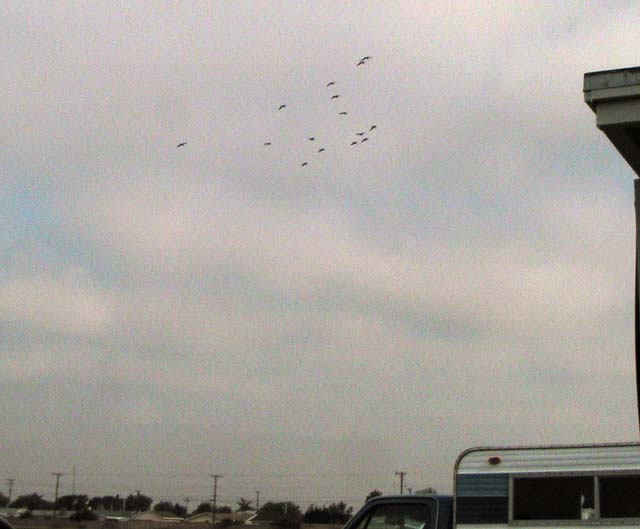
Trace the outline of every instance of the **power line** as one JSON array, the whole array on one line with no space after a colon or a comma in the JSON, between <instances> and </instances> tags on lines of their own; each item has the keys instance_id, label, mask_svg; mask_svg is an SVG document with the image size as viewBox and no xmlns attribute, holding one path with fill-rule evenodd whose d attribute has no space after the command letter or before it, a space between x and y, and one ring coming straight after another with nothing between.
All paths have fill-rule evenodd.
<instances>
[{"instance_id":1,"label":"power line","mask_svg":"<svg viewBox=\"0 0 640 529\"><path fill-rule=\"evenodd\" d=\"M58 494L59 488L59 483L60 477L65 475L64 473L56 472L52 472L52 475L56 476L55 496L54 507L54 513L53 515L55 519L57 509Z\"/></svg>"},{"instance_id":2,"label":"power line","mask_svg":"<svg viewBox=\"0 0 640 529\"><path fill-rule=\"evenodd\" d=\"M16 480L14 478L10 478L6 480L6 482L9 486L8 493L8 499L7 506L11 505L11 501L13 486Z\"/></svg>"},{"instance_id":3,"label":"power line","mask_svg":"<svg viewBox=\"0 0 640 529\"><path fill-rule=\"evenodd\" d=\"M228 478L246 479L253 478L319 478L324 477L328 478L341 477L362 477L383 476L388 475L389 470L379 470L367 472L310 472L272 473L268 472L262 473L254 473L224 474ZM147 478L203 478L203 474L199 473L175 473L169 472L151 473L129 472L82 472L76 474L80 477L116 477L120 478L124 477ZM415 473L420 473L420 471L415 471Z\"/></svg>"},{"instance_id":4,"label":"power line","mask_svg":"<svg viewBox=\"0 0 640 529\"><path fill-rule=\"evenodd\" d=\"M308 480L301 482L295 479L296 476L323 476L332 477L332 474L304 472L296 474L271 473L266 475L287 477L291 479L277 480L272 484L260 484L268 489L268 498L262 498L263 490L258 494L254 487L249 488L251 484L239 479L229 482L221 496L216 489L216 509L218 504L231 505L247 495L248 489L256 491L256 508L266 501L292 501L301 505L344 501L354 505L362 502L366 492L375 488L383 490L389 480L366 480L366 483L359 485L357 489L364 489L358 494L353 494L353 490L343 487L335 488L342 480L336 480L333 474L333 490L320 486L320 490L318 481ZM123 490L143 490L152 498L165 498L177 503L188 497L192 501L212 502L212 497L206 494L207 485L200 479L163 485L137 476L136 480L126 479L115 484L106 483L102 480L81 479L76 479L76 492L97 497L116 495ZM54 492L51 482L30 482L19 479L20 489L36 488L41 490L46 487L50 494ZM225 480L231 476L245 476L225 473ZM57 479L58 495L62 484ZM406 479L402 484L403 494L406 487ZM92 475L79 472L77 476ZM15 484L12 492L18 492ZM423 469L418 475L425 474ZM404 470L404 475L411 473ZM198 474L199 479L203 474ZM88 486L83 486L86 481ZM60 472L60 477L64 474Z\"/></svg>"},{"instance_id":5,"label":"power line","mask_svg":"<svg viewBox=\"0 0 640 529\"><path fill-rule=\"evenodd\" d=\"M213 504L212 515L213 523L212 528L215 529L216 519L216 514L217 492L217 483L218 479L224 477L220 474L215 474L210 476L214 479L213 500Z\"/></svg>"}]
</instances>

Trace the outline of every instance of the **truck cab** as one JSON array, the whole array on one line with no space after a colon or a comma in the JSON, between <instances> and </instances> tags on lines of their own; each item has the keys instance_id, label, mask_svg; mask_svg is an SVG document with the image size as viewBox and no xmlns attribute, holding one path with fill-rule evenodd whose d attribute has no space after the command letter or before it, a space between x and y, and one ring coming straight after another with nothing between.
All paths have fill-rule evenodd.
<instances>
[{"instance_id":1,"label":"truck cab","mask_svg":"<svg viewBox=\"0 0 640 529\"><path fill-rule=\"evenodd\" d=\"M368 501L362 509L345 525L344 529L452 529L453 497L445 495L390 495L375 497Z\"/></svg>"}]
</instances>

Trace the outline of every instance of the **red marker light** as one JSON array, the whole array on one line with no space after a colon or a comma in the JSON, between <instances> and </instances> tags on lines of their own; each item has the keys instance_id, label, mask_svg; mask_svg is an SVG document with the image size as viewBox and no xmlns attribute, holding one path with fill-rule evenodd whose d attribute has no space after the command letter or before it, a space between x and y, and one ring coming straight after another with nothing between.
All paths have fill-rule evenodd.
<instances>
[{"instance_id":1,"label":"red marker light","mask_svg":"<svg viewBox=\"0 0 640 529\"><path fill-rule=\"evenodd\" d=\"M501 458L498 456L492 456L488 458L488 463L491 465L497 465L501 463Z\"/></svg>"}]
</instances>

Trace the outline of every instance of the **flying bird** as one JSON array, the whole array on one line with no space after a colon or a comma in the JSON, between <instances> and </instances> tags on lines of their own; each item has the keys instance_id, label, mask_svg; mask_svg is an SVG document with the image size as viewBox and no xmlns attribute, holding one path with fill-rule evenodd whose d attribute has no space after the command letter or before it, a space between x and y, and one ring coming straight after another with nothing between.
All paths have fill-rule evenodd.
<instances>
[{"instance_id":1,"label":"flying bird","mask_svg":"<svg viewBox=\"0 0 640 529\"><path fill-rule=\"evenodd\" d=\"M339 112L339 115L345 115L349 114L345 111L341 111L343 112Z\"/></svg>"},{"instance_id":2,"label":"flying bird","mask_svg":"<svg viewBox=\"0 0 640 529\"><path fill-rule=\"evenodd\" d=\"M178 148L185 146L188 143L186 142L182 142L180 143L175 147Z\"/></svg>"},{"instance_id":3,"label":"flying bird","mask_svg":"<svg viewBox=\"0 0 640 529\"><path fill-rule=\"evenodd\" d=\"M287 107L285 106L287 105L283 104L279 106L278 109L278 110L282 110L283 109Z\"/></svg>"},{"instance_id":4,"label":"flying bird","mask_svg":"<svg viewBox=\"0 0 640 529\"><path fill-rule=\"evenodd\" d=\"M265 146L269 146L272 145L271 142L265 142L264 144Z\"/></svg>"},{"instance_id":5,"label":"flying bird","mask_svg":"<svg viewBox=\"0 0 640 529\"><path fill-rule=\"evenodd\" d=\"M355 65L358 66L365 64L365 61L361 60Z\"/></svg>"},{"instance_id":6,"label":"flying bird","mask_svg":"<svg viewBox=\"0 0 640 529\"><path fill-rule=\"evenodd\" d=\"M328 83L327 82L326 87L328 87L332 86L336 84L335 81L332 81Z\"/></svg>"},{"instance_id":7,"label":"flying bird","mask_svg":"<svg viewBox=\"0 0 640 529\"><path fill-rule=\"evenodd\" d=\"M366 137L362 139L361 142L361 143L365 143L363 142L368 141L368 138Z\"/></svg>"},{"instance_id":8,"label":"flying bird","mask_svg":"<svg viewBox=\"0 0 640 529\"><path fill-rule=\"evenodd\" d=\"M315 137L308 137L309 142L310 141L314 141L315 139Z\"/></svg>"},{"instance_id":9,"label":"flying bird","mask_svg":"<svg viewBox=\"0 0 640 529\"><path fill-rule=\"evenodd\" d=\"M360 136L364 136L365 134L364 130L363 132L357 132L356 135Z\"/></svg>"},{"instance_id":10,"label":"flying bird","mask_svg":"<svg viewBox=\"0 0 640 529\"><path fill-rule=\"evenodd\" d=\"M308 164L307 162L303 162L301 165L301 167L304 167L308 165Z\"/></svg>"},{"instance_id":11,"label":"flying bird","mask_svg":"<svg viewBox=\"0 0 640 529\"><path fill-rule=\"evenodd\" d=\"M358 143L357 141L353 141L352 143L351 141L351 146L357 145Z\"/></svg>"},{"instance_id":12,"label":"flying bird","mask_svg":"<svg viewBox=\"0 0 640 529\"><path fill-rule=\"evenodd\" d=\"M372 125L369 130L370 131L372 131L378 127L376 125Z\"/></svg>"},{"instance_id":13,"label":"flying bird","mask_svg":"<svg viewBox=\"0 0 640 529\"><path fill-rule=\"evenodd\" d=\"M324 152L325 150L325 148L320 148L318 151L318 153Z\"/></svg>"},{"instance_id":14,"label":"flying bird","mask_svg":"<svg viewBox=\"0 0 640 529\"><path fill-rule=\"evenodd\" d=\"M371 56L366 56L361 59L362 61L366 61L372 58Z\"/></svg>"},{"instance_id":15,"label":"flying bird","mask_svg":"<svg viewBox=\"0 0 640 529\"><path fill-rule=\"evenodd\" d=\"M341 96L337 94L335 96L334 94L331 98L332 100L335 99L339 98Z\"/></svg>"}]
</instances>

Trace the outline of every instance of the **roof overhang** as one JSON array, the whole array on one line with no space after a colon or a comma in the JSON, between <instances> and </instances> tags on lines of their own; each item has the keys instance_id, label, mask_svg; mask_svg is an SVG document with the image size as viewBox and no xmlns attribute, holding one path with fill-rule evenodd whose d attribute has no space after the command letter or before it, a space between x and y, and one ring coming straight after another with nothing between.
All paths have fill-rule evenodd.
<instances>
[{"instance_id":1,"label":"roof overhang","mask_svg":"<svg viewBox=\"0 0 640 529\"><path fill-rule=\"evenodd\" d=\"M636 173L640 176L640 67L585 73L584 78L584 97L586 102L596 114L596 126L603 131Z\"/></svg>"}]
</instances>

